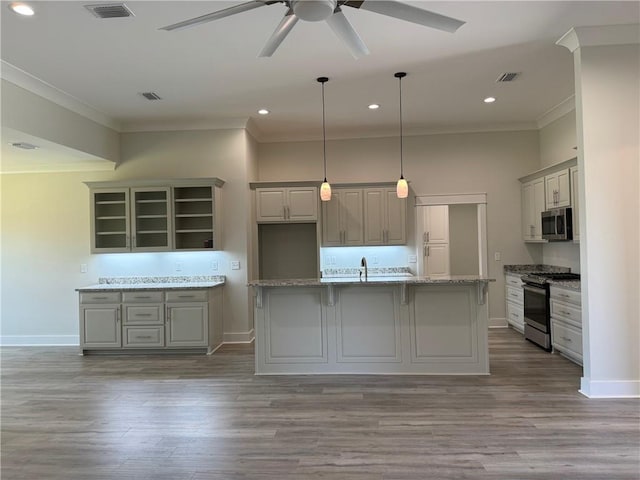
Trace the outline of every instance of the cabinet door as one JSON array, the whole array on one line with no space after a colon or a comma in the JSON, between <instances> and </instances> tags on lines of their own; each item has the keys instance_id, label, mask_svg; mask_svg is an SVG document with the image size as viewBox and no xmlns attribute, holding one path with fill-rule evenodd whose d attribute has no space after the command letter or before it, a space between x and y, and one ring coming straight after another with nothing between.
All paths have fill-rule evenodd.
<instances>
[{"instance_id":1,"label":"cabinet door","mask_svg":"<svg viewBox=\"0 0 640 480\"><path fill-rule=\"evenodd\" d=\"M570 170L571 179L570 183L571 189L571 198L573 225L573 235L574 243L580 243L580 234L579 213L580 209L579 202L579 171L577 167L572 167Z\"/></svg>"},{"instance_id":2,"label":"cabinet door","mask_svg":"<svg viewBox=\"0 0 640 480\"><path fill-rule=\"evenodd\" d=\"M287 189L286 221L317 221L317 209L318 195L317 188L313 187L292 187Z\"/></svg>"},{"instance_id":3,"label":"cabinet door","mask_svg":"<svg viewBox=\"0 0 640 480\"><path fill-rule=\"evenodd\" d=\"M208 249L221 250L221 218L217 215L220 210L220 192L216 187L209 185L197 186L182 186L173 188L173 210L174 214L173 219L174 232L173 249L177 251L182 250L199 250Z\"/></svg>"},{"instance_id":4,"label":"cabinet door","mask_svg":"<svg viewBox=\"0 0 640 480\"><path fill-rule=\"evenodd\" d=\"M385 189L386 208L385 215L385 243L388 245L401 245L406 244L406 199L401 199L397 197L396 189Z\"/></svg>"},{"instance_id":5,"label":"cabinet door","mask_svg":"<svg viewBox=\"0 0 640 480\"><path fill-rule=\"evenodd\" d=\"M522 185L521 191L522 193L521 214L522 222L522 237L524 241L528 241L534 239L534 213L533 215L534 207L534 201L533 194L534 196L533 182L529 182Z\"/></svg>"},{"instance_id":6,"label":"cabinet door","mask_svg":"<svg viewBox=\"0 0 640 480\"><path fill-rule=\"evenodd\" d=\"M142 187L131 189L132 247L132 251L168 251L171 247L171 229L172 219L169 187Z\"/></svg>"},{"instance_id":7,"label":"cabinet door","mask_svg":"<svg viewBox=\"0 0 640 480\"><path fill-rule=\"evenodd\" d=\"M342 234L341 213L340 211L342 207L341 203L343 192L337 189L332 192L332 196L330 200L322 203L322 242L323 246L340 246L342 243Z\"/></svg>"},{"instance_id":8,"label":"cabinet door","mask_svg":"<svg viewBox=\"0 0 640 480\"><path fill-rule=\"evenodd\" d=\"M546 209L549 209L566 206L570 206L570 192L569 169L567 169L554 173L545 177L546 203Z\"/></svg>"},{"instance_id":9,"label":"cabinet door","mask_svg":"<svg viewBox=\"0 0 640 480\"><path fill-rule=\"evenodd\" d=\"M167 314L165 338L167 347L178 347L207 346L208 334L208 305L205 303L192 303L190 304L181 304L167 305Z\"/></svg>"},{"instance_id":10,"label":"cabinet door","mask_svg":"<svg viewBox=\"0 0 640 480\"><path fill-rule=\"evenodd\" d=\"M91 205L91 253L130 252L129 188L116 188L114 189L95 189L91 191L92 200Z\"/></svg>"},{"instance_id":11,"label":"cabinet door","mask_svg":"<svg viewBox=\"0 0 640 480\"><path fill-rule=\"evenodd\" d=\"M545 183L543 178L532 181L532 203L533 201L531 212L532 217L531 222L534 225L532 239L538 241L542 240L542 224L541 215L544 210L545 212Z\"/></svg>"},{"instance_id":12,"label":"cabinet door","mask_svg":"<svg viewBox=\"0 0 640 480\"><path fill-rule=\"evenodd\" d=\"M558 199L557 206L560 207L570 206L571 202L570 189L570 175L569 168L558 173Z\"/></svg>"},{"instance_id":13,"label":"cabinet door","mask_svg":"<svg viewBox=\"0 0 640 480\"><path fill-rule=\"evenodd\" d=\"M341 206L341 216L343 235L343 244L352 246L363 245L364 241L363 214L363 207L362 190L358 189L346 189L341 191L341 196L340 200Z\"/></svg>"},{"instance_id":14,"label":"cabinet door","mask_svg":"<svg viewBox=\"0 0 640 480\"><path fill-rule=\"evenodd\" d=\"M257 211L256 212L258 222L281 222L285 220L286 189L282 188L262 188L256 190Z\"/></svg>"},{"instance_id":15,"label":"cabinet door","mask_svg":"<svg viewBox=\"0 0 640 480\"><path fill-rule=\"evenodd\" d=\"M431 244L436 243L449 243L449 218L448 205L444 205L440 206L431 206L425 207L425 222L426 230L423 237L423 242Z\"/></svg>"},{"instance_id":16,"label":"cabinet door","mask_svg":"<svg viewBox=\"0 0 640 480\"><path fill-rule=\"evenodd\" d=\"M383 230L384 232L385 200L385 196L384 189L364 189L364 245L383 245L384 241Z\"/></svg>"},{"instance_id":17,"label":"cabinet door","mask_svg":"<svg viewBox=\"0 0 640 480\"><path fill-rule=\"evenodd\" d=\"M120 305L92 305L80 307L80 343L81 349L92 348L117 348L121 347Z\"/></svg>"},{"instance_id":18,"label":"cabinet door","mask_svg":"<svg viewBox=\"0 0 640 480\"><path fill-rule=\"evenodd\" d=\"M449 248L449 244L430 244L425 246L423 250L425 256L424 260L425 270L425 275L433 277L444 276L449 275L450 269Z\"/></svg>"}]
</instances>

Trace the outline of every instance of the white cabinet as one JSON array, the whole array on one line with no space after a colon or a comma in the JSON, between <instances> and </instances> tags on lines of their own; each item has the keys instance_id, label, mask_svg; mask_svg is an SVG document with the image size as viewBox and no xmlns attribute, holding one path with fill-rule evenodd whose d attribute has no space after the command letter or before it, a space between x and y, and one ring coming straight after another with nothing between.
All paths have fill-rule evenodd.
<instances>
[{"instance_id":1,"label":"white cabinet","mask_svg":"<svg viewBox=\"0 0 640 480\"><path fill-rule=\"evenodd\" d=\"M80 292L80 347L82 352L97 350L125 351L129 353L139 350L163 350L196 348L210 353L222 344L222 298L220 289L148 290L126 290L122 292Z\"/></svg>"},{"instance_id":2,"label":"white cabinet","mask_svg":"<svg viewBox=\"0 0 640 480\"><path fill-rule=\"evenodd\" d=\"M87 182L91 195L91 253L143 252L181 250L221 249L221 199L220 188L225 183L218 179L208 179L204 178L163 181L117 182Z\"/></svg>"},{"instance_id":3,"label":"white cabinet","mask_svg":"<svg viewBox=\"0 0 640 480\"><path fill-rule=\"evenodd\" d=\"M422 234L423 245L422 247L424 274L431 277L446 276L450 274L449 220L449 210L447 205L440 205L436 206L427 206L422 209L424 230Z\"/></svg>"},{"instance_id":4,"label":"white cabinet","mask_svg":"<svg viewBox=\"0 0 640 480\"><path fill-rule=\"evenodd\" d=\"M583 361L582 338L581 293L565 289L551 285L550 291L551 336L553 349L581 366Z\"/></svg>"},{"instance_id":5,"label":"white cabinet","mask_svg":"<svg viewBox=\"0 0 640 480\"><path fill-rule=\"evenodd\" d=\"M580 232L579 213L580 209L579 200L579 172L578 167L570 167L571 189L572 220L573 237L574 243L580 243Z\"/></svg>"},{"instance_id":6,"label":"white cabinet","mask_svg":"<svg viewBox=\"0 0 640 480\"><path fill-rule=\"evenodd\" d=\"M564 169L545 176L546 209L550 209L559 207L568 206L571 204L570 184L570 174L569 169Z\"/></svg>"},{"instance_id":7,"label":"white cabinet","mask_svg":"<svg viewBox=\"0 0 640 480\"><path fill-rule=\"evenodd\" d=\"M507 323L513 328L521 333L524 333L524 296L522 286L521 274L507 273L505 276L505 287L506 315Z\"/></svg>"},{"instance_id":8,"label":"white cabinet","mask_svg":"<svg viewBox=\"0 0 640 480\"><path fill-rule=\"evenodd\" d=\"M546 210L545 195L545 183L544 178L538 178L523 184L522 187L522 234L524 242L539 242L543 240L542 236L541 213Z\"/></svg>"},{"instance_id":9,"label":"white cabinet","mask_svg":"<svg viewBox=\"0 0 640 480\"><path fill-rule=\"evenodd\" d=\"M108 292L106 293L81 293L79 314L80 322L79 328L80 332L80 344L88 348L97 349L118 348L122 346L121 337L121 331L120 318L121 314L120 293Z\"/></svg>"},{"instance_id":10,"label":"white cabinet","mask_svg":"<svg viewBox=\"0 0 640 480\"><path fill-rule=\"evenodd\" d=\"M349 189L335 188L332 192L332 197L330 201L326 202L322 202L322 242L323 246L345 246L362 245L364 240L363 217L363 189Z\"/></svg>"},{"instance_id":11,"label":"white cabinet","mask_svg":"<svg viewBox=\"0 0 640 480\"><path fill-rule=\"evenodd\" d=\"M313 222L317 221L317 210L318 194L317 187L280 187L276 188L256 188L256 214L258 223L279 222Z\"/></svg>"},{"instance_id":12,"label":"white cabinet","mask_svg":"<svg viewBox=\"0 0 640 480\"><path fill-rule=\"evenodd\" d=\"M399 245L406 244L406 199L398 199L395 188L363 188L364 202L364 245Z\"/></svg>"}]
</instances>

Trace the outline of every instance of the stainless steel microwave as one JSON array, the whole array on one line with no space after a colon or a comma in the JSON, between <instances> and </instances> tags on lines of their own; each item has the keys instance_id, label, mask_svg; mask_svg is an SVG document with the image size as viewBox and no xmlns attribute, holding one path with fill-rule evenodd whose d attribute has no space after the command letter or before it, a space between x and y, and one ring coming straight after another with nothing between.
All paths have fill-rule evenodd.
<instances>
[{"instance_id":1,"label":"stainless steel microwave","mask_svg":"<svg viewBox=\"0 0 640 480\"><path fill-rule=\"evenodd\" d=\"M572 207L566 207L562 208L557 208L542 212L542 238L551 241L567 241L573 239L573 232L572 211Z\"/></svg>"}]
</instances>

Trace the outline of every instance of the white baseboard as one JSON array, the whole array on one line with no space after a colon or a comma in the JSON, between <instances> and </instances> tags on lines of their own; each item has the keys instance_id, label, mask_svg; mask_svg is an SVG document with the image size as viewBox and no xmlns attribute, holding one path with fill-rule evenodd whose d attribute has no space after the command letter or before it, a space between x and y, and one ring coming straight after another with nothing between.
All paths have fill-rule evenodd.
<instances>
[{"instance_id":1,"label":"white baseboard","mask_svg":"<svg viewBox=\"0 0 640 480\"><path fill-rule=\"evenodd\" d=\"M3 346L79 346L79 335L4 335L0 337L0 345Z\"/></svg>"},{"instance_id":2,"label":"white baseboard","mask_svg":"<svg viewBox=\"0 0 640 480\"><path fill-rule=\"evenodd\" d=\"M489 328L504 328L508 327L507 319L505 318L490 318L489 321Z\"/></svg>"},{"instance_id":3,"label":"white baseboard","mask_svg":"<svg viewBox=\"0 0 640 480\"><path fill-rule=\"evenodd\" d=\"M246 332L236 332L224 333L223 338L223 344L244 343L250 343L254 341L255 335L255 330L251 329L250 331Z\"/></svg>"},{"instance_id":4,"label":"white baseboard","mask_svg":"<svg viewBox=\"0 0 640 480\"><path fill-rule=\"evenodd\" d=\"M640 380L617 381L594 381L582 376L581 381L580 393L590 398L640 398Z\"/></svg>"}]
</instances>

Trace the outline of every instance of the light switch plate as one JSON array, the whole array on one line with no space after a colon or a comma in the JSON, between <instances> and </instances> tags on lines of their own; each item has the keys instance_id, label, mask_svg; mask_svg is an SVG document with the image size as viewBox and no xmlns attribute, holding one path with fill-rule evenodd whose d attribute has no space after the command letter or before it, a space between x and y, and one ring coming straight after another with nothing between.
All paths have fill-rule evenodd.
<instances>
[{"instance_id":1,"label":"light switch plate","mask_svg":"<svg viewBox=\"0 0 640 480\"><path fill-rule=\"evenodd\" d=\"M219 267L218 266L218 262L216 261L212 261L211 264L211 270L216 271L217 271Z\"/></svg>"},{"instance_id":2,"label":"light switch plate","mask_svg":"<svg viewBox=\"0 0 640 480\"><path fill-rule=\"evenodd\" d=\"M80 265L80 272L83 273L87 273L88 269L88 268L87 264L84 264L84 263Z\"/></svg>"},{"instance_id":3,"label":"light switch plate","mask_svg":"<svg viewBox=\"0 0 640 480\"><path fill-rule=\"evenodd\" d=\"M409 255L408 259L408 263L417 263L417 256L415 255Z\"/></svg>"},{"instance_id":4,"label":"light switch plate","mask_svg":"<svg viewBox=\"0 0 640 480\"><path fill-rule=\"evenodd\" d=\"M501 259L501 253L499 252L495 252L494 255L494 260L496 261L500 261Z\"/></svg>"},{"instance_id":5,"label":"light switch plate","mask_svg":"<svg viewBox=\"0 0 640 480\"><path fill-rule=\"evenodd\" d=\"M181 262L176 262L175 265L175 271L178 272L182 271L182 268L183 266Z\"/></svg>"},{"instance_id":6,"label":"light switch plate","mask_svg":"<svg viewBox=\"0 0 640 480\"><path fill-rule=\"evenodd\" d=\"M240 261L232 261L231 264L231 269L234 270L240 270Z\"/></svg>"}]
</instances>

